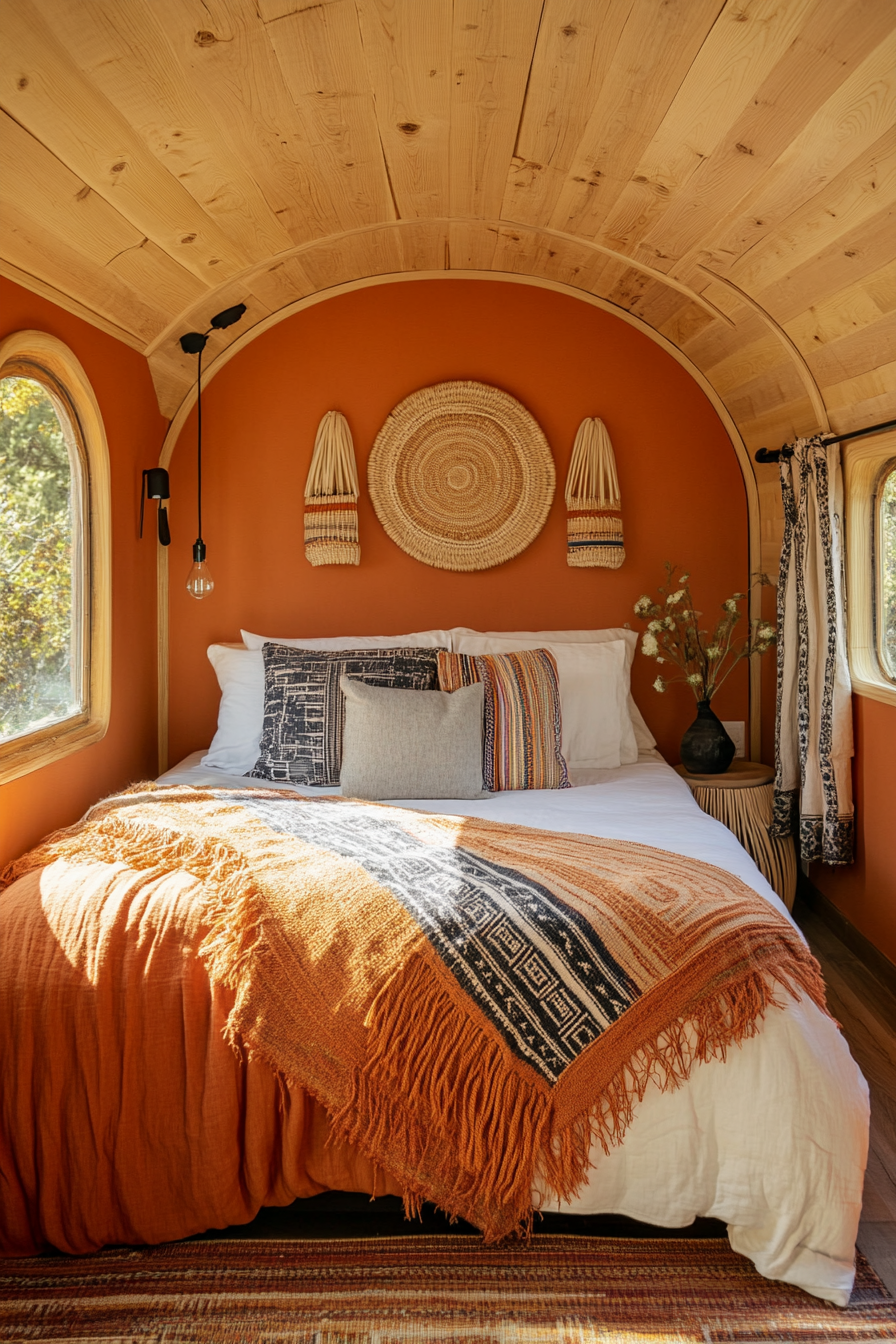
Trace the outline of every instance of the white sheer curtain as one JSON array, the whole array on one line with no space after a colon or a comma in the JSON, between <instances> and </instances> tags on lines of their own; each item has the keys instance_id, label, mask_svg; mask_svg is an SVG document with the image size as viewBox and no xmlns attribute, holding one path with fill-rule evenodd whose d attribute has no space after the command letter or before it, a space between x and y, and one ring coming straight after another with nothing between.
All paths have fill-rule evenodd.
<instances>
[{"instance_id":1,"label":"white sheer curtain","mask_svg":"<svg viewBox=\"0 0 896 1344\"><path fill-rule=\"evenodd\" d=\"M839 445L816 438L795 440L791 456L782 455L780 465L785 524L777 600L778 646L775 801L771 835L781 836L798 832L803 860L845 865L853 861L854 824L851 776L853 745L850 677L847 663L842 538L843 492Z\"/></svg>"}]
</instances>

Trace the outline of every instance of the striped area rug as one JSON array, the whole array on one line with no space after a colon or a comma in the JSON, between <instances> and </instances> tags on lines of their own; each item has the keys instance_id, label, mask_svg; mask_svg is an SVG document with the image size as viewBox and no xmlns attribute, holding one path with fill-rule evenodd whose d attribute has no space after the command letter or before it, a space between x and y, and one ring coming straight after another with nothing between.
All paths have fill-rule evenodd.
<instances>
[{"instance_id":1,"label":"striped area rug","mask_svg":"<svg viewBox=\"0 0 896 1344\"><path fill-rule=\"evenodd\" d=\"M492 1249L469 1237L430 1236L353 1240L233 1240L180 1242L149 1249L110 1250L80 1258L58 1256L0 1261L0 1337L3 1341L114 1340L118 1344L282 1344L574 1344L713 1344L717 1341L849 1341L896 1339L896 1304L863 1258L851 1305L844 1312L785 1285L764 1280L722 1240L597 1238L545 1235L512 1249Z\"/></svg>"}]
</instances>

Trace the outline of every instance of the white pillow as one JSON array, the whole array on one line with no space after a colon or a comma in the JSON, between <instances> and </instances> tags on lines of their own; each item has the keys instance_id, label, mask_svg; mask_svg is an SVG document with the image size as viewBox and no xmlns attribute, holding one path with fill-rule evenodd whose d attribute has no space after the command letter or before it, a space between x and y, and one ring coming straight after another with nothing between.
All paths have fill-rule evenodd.
<instances>
[{"instance_id":1,"label":"white pillow","mask_svg":"<svg viewBox=\"0 0 896 1344\"><path fill-rule=\"evenodd\" d=\"M634 737L634 749L631 744L631 739L624 736L621 758L623 764L633 763L637 758L638 752L648 751L656 746L656 740L650 731L631 693L630 686L630 675L638 640L638 632L624 627L585 630L504 632L506 631L478 632L467 628L457 627L449 632L455 641L458 636L468 634L492 634L500 638L514 637L533 638L558 644L581 643L598 643L623 640L626 646L626 676L628 680L628 710Z\"/></svg>"},{"instance_id":2,"label":"white pillow","mask_svg":"<svg viewBox=\"0 0 896 1344\"><path fill-rule=\"evenodd\" d=\"M264 668L262 648L265 643L279 643L288 647L334 651L353 648L372 649L383 647L450 647L450 636L448 631L432 631L401 636L321 637L314 639L270 639L241 631L246 646L211 645L206 652L216 673L221 691L217 730L208 752L200 764L232 774L245 774L252 770L259 756L264 710Z\"/></svg>"},{"instance_id":3,"label":"white pillow","mask_svg":"<svg viewBox=\"0 0 896 1344\"><path fill-rule=\"evenodd\" d=\"M259 636L241 629L240 634L247 649L260 650L265 643L274 643L292 648L338 651L350 649L373 649L395 647L441 647L451 650L451 636L448 630L435 630L396 636L352 636L305 638L280 638Z\"/></svg>"},{"instance_id":4,"label":"white pillow","mask_svg":"<svg viewBox=\"0 0 896 1344\"><path fill-rule=\"evenodd\" d=\"M546 648L554 657L557 667L562 715L562 753L570 769L616 768L621 764L623 739L630 737L629 756L634 745L634 737L628 713L625 670L626 646L622 640L593 643L560 643L535 635L480 635L454 632L454 652L462 654L503 654L525 649ZM638 758L636 746L632 759Z\"/></svg>"},{"instance_id":5,"label":"white pillow","mask_svg":"<svg viewBox=\"0 0 896 1344\"><path fill-rule=\"evenodd\" d=\"M216 732L208 752L200 764L232 774L245 774L253 768L258 757L263 723L264 699L264 665L262 651L216 644L209 647L207 653L218 679L221 695Z\"/></svg>"}]
</instances>

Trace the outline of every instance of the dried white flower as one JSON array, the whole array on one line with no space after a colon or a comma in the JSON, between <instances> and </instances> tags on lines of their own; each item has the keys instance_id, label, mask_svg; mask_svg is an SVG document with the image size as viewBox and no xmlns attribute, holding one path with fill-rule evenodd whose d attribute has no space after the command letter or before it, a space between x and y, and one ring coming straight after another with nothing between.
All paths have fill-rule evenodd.
<instances>
[{"instance_id":1,"label":"dried white flower","mask_svg":"<svg viewBox=\"0 0 896 1344\"><path fill-rule=\"evenodd\" d=\"M706 650L707 657L711 659L715 659L719 657L722 651L719 645L708 646Z\"/></svg>"},{"instance_id":2,"label":"dried white flower","mask_svg":"<svg viewBox=\"0 0 896 1344\"><path fill-rule=\"evenodd\" d=\"M653 620L648 624L647 629L650 632L656 632L664 628L664 623L659 620Z\"/></svg>"},{"instance_id":3,"label":"dried white flower","mask_svg":"<svg viewBox=\"0 0 896 1344\"><path fill-rule=\"evenodd\" d=\"M680 582L683 584L687 583L689 579L689 573L685 573L680 576Z\"/></svg>"},{"instance_id":4,"label":"dried white flower","mask_svg":"<svg viewBox=\"0 0 896 1344\"><path fill-rule=\"evenodd\" d=\"M733 614L737 613L737 602L734 596L724 601L723 605L728 612Z\"/></svg>"},{"instance_id":5,"label":"dried white flower","mask_svg":"<svg viewBox=\"0 0 896 1344\"><path fill-rule=\"evenodd\" d=\"M671 616L667 616L664 620L663 623L666 628L670 630L675 630L675 620ZM684 613L684 615L688 615L690 613Z\"/></svg>"},{"instance_id":6,"label":"dried white flower","mask_svg":"<svg viewBox=\"0 0 896 1344\"><path fill-rule=\"evenodd\" d=\"M680 589L673 594L669 594L666 599L666 605L672 605L678 603L684 598L685 594L684 589Z\"/></svg>"},{"instance_id":7,"label":"dried white flower","mask_svg":"<svg viewBox=\"0 0 896 1344\"><path fill-rule=\"evenodd\" d=\"M665 689L665 685L662 676L658 676L653 683L653 688L658 692L662 693Z\"/></svg>"},{"instance_id":8,"label":"dried white flower","mask_svg":"<svg viewBox=\"0 0 896 1344\"><path fill-rule=\"evenodd\" d=\"M775 628L767 624L761 624L757 633L762 640L769 641L774 637L776 633Z\"/></svg>"},{"instance_id":9,"label":"dried white flower","mask_svg":"<svg viewBox=\"0 0 896 1344\"><path fill-rule=\"evenodd\" d=\"M654 657L658 656L658 644L656 638L652 633L646 632L642 637L642 653L648 656Z\"/></svg>"},{"instance_id":10,"label":"dried white flower","mask_svg":"<svg viewBox=\"0 0 896 1344\"><path fill-rule=\"evenodd\" d=\"M690 674L687 678L688 685L697 686L702 683L702 677L700 673L696 672Z\"/></svg>"}]
</instances>

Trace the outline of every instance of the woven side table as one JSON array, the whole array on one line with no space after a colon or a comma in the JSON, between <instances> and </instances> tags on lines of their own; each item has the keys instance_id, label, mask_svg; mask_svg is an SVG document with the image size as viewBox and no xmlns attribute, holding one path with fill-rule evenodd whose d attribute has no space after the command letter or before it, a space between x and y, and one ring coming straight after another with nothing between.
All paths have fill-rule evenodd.
<instances>
[{"instance_id":1,"label":"woven side table","mask_svg":"<svg viewBox=\"0 0 896 1344\"><path fill-rule=\"evenodd\" d=\"M753 858L760 870L788 908L792 909L796 887L796 861L793 837L780 840L771 838L767 831L771 820L774 783L774 770L767 765L736 759L725 773L712 775L689 773L682 764L674 768L688 784L699 806L730 829Z\"/></svg>"}]
</instances>

